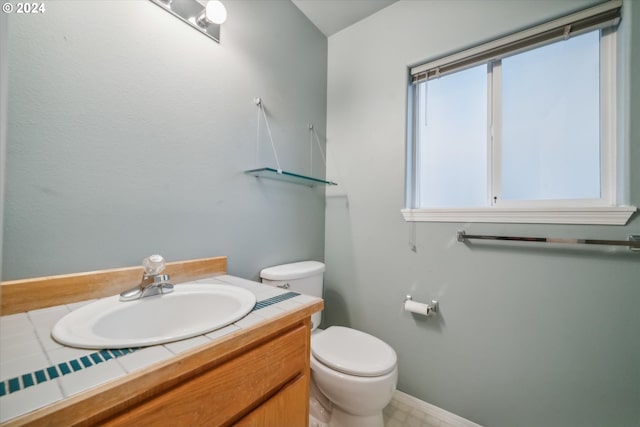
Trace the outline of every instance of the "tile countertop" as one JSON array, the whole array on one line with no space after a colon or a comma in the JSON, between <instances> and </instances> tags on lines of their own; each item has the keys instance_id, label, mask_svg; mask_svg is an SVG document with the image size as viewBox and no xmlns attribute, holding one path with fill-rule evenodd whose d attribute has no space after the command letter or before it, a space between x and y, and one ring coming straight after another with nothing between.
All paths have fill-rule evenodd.
<instances>
[{"instance_id":1,"label":"tile countertop","mask_svg":"<svg viewBox=\"0 0 640 427\"><path fill-rule=\"evenodd\" d=\"M233 276L225 275L184 283L208 283L234 285L247 289L255 294L258 303L248 315L234 323L210 333L179 341L137 349L107 350L78 349L61 345L51 338L51 331L55 323L66 314L94 300L52 307L0 317L0 422L4 422L143 368L199 346L210 343L224 336L294 310L320 299Z\"/></svg>"}]
</instances>

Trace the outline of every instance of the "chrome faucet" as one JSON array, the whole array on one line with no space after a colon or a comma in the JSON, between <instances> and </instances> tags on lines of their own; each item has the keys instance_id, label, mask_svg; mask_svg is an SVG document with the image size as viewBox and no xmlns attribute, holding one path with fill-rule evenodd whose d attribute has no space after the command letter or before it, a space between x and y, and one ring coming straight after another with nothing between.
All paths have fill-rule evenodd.
<instances>
[{"instance_id":1,"label":"chrome faucet","mask_svg":"<svg viewBox=\"0 0 640 427\"><path fill-rule=\"evenodd\" d=\"M125 291L120 294L120 301L131 301L154 295L165 294L173 292L174 285L169 282L169 275L165 274L160 274L165 266L165 261L161 255L153 255L143 260L143 264L144 272L140 284L132 288Z\"/></svg>"}]
</instances>

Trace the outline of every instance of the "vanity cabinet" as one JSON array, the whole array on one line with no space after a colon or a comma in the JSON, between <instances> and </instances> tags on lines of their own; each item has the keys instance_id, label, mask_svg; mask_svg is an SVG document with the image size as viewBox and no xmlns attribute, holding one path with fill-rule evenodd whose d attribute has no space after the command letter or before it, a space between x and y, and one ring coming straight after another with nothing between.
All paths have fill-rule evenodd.
<instances>
[{"instance_id":1,"label":"vanity cabinet","mask_svg":"<svg viewBox=\"0 0 640 427\"><path fill-rule=\"evenodd\" d=\"M101 424L107 426L159 426L163 425L180 426L224 426L228 425L264 427L306 426L308 418L309 359L307 352L308 329L305 325L301 325L251 350L237 356L157 395Z\"/></svg>"},{"instance_id":2,"label":"vanity cabinet","mask_svg":"<svg viewBox=\"0 0 640 427\"><path fill-rule=\"evenodd\" d=\"M308 425L309 410L310 358L310 316L322 302L310 304L276 319L261 323L157 364L6 422L1 426L168 426L173 427L182 426L303 427Z\"/></svg>"},{"instance_id":3,"label":"vanity cabinet","mask_svg":"<svg viewBox=\"0 0 640 427\"><path fill-rule=\"evenodd\" d=\"M7 421L1 426L184 426L303 427L308 425L309 404L311 315L323 308L322 299L307 298L277 316L250 324L205 344L58 401ZM2 283L2 314L8 314L117 294L117 290L133 286L142 275L139 267L30 279ZM167 265L168 272L180 282L226 274L226 257L212 258L171 263ZM45 295L39 299L33 295Z\"/></svg>"}]
</instances>

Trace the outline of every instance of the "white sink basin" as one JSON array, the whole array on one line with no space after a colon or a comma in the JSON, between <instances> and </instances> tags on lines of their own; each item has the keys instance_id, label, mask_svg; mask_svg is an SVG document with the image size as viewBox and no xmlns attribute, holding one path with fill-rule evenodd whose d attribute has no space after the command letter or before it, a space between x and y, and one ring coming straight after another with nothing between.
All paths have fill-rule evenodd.
<instances>
[{"instance_id":1,"label":"white sink basin","mask_svg":"<svg viewBox=\"0 0 640 427\"><path fill-rule=\"evenodd\" d=\"M55 340L65 345L76 347L96 349L109 349L135 347L154 345L192 337L218 329L239 320L252 310L256 301L255 295L247 290L236 286L213 284L187 284L175 286L173 293L148 297L133 301L121 302L118 296L108 297L86 305L68 314L58 321L51 332Z\"/></svg>"}]
</instances>

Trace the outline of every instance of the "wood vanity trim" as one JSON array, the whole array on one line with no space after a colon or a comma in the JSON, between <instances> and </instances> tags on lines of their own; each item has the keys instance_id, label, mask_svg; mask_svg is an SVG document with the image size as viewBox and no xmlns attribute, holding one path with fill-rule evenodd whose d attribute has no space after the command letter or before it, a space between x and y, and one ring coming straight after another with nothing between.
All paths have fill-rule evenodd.
<instances>
[{"instance_id":1,"label":"wood vanity trim","mask_svg":"<svg viewBox=\"0 0 640 427\"><path fill-rule=\"evenodd\" d=\"M140 283L143 271L142 266L130 267L64 275L41 277L10 281L5 281L0 284L0 315L6 315L19 313L42 308L115 295ZM169 274L173 283L195 280L216 275L226 274L227 260L225 256L173 262L168 263L163 273Z\"/></svg>"},{"instance_id":2,"label":"wood vanity trim","mask_svg":"<svg viewBox=\"0 0 640 427\"><path fill-rule=\"evenodd\" d=\"M120 425L119 420L126 421L128 412L133 412L172 390L197 380L201 375L207 375L244 354L263 345L269 350L268 342L283 337L304 334L304 339L307 344L304 359L304 366L292 366L291 380L280 387L284 390L292 388L308 390L309 372L309 345L311 326L310 316L323 308L323 301L318 301L302 305L297 310L283 314L263 323L239 330L210 343L194 349L125 376L4 423L2 427L17 426L88 426L110 423ZM225 426L238 424L243 425L258 425L251 423L247 424L243 421L254 419L251 411L256 410L255 416L261 419L268 416L261 409L262 400L249 407L238 407L231 411L228 419L215 425ZM282 395L276 390L268 390L265 399L273 395L275 400L275 406L281 405ZM302 419L308 419L308 399L300 415ZM283 348L278 354L286 354L291 349ZM238 371L237 375L246 375L245 371ZM302 386L295 384L302 378ZM168 414L166 419L170 420L172 415Z\"/></svg>"}]
</instances>

